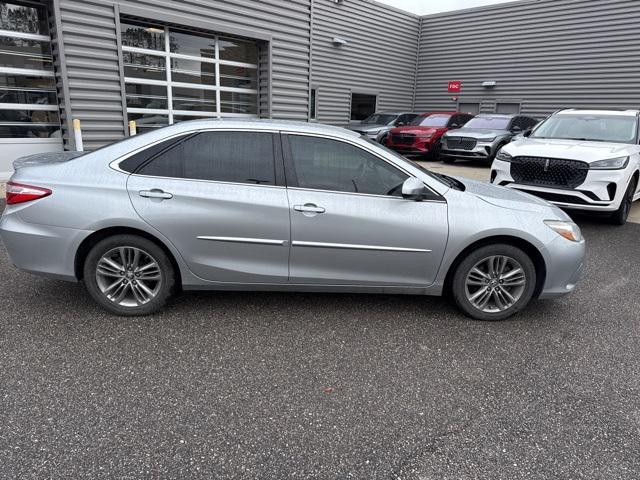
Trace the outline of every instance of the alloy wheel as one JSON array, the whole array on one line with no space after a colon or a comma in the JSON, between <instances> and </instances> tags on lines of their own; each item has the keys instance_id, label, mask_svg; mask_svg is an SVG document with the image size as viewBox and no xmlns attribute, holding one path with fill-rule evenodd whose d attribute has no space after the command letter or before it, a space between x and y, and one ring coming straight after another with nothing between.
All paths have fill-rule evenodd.
<instances>
[{"instance_id":1,"label":"alloy wheel","mask_svg":"<svg viewBox=\"0 0 640 480\"><path fill-rule=\"evenodd\" d=\"M96 281L101 292L111 301L123 307L135 307L147 304L157 296L162 286L162 278L160 266L155 258L147 252L139 248L127 246L122 246L110 250L101 257L97 264L96 271Z\"/></svg>"},{"instance_id":2,"label":"alloy wheel","mask_svg":"<svg viewBox=\"0 0 640 480\"><path fill-rule=\"evenodd\" d=\"M527 285L527 280L525 272L519 262L508 256L498 255L485 258L475 264L466 276L465 283L465 292L467 300L477 309L486 313L494 313L503 312L515 305L522 296Z\"/></svg>"}]
</instances>

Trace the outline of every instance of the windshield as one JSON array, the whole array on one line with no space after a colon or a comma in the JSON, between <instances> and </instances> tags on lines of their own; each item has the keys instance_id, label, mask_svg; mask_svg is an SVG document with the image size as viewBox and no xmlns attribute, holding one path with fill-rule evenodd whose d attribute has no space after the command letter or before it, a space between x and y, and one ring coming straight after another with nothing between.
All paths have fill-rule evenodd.
<instances>
[{"instance_id":1,"label":"windshield","mask_svg":"<svg viewBox=\"0 0 640 480\"><path fill-rule=\"evenodd\" d=\"M362 121L362 124L385 125L387 125L392 122L397 118L397 115L387 114L373 114Z\"/></svg>"},{"instance_id":2,"label":"windshield","mask_svg":"<svg viewBox=\"0 0 640 480\"><path fill-rule=\"evenodd\" d=\"M431 127L445 127L451 117L450 115L444 115L434 114L426 117L420 116L414 119L410 124L414 126Z\"/></svg>"},{"instance_id":3,"label":"windshield","mask_svg":"<svg viewBox=\"0 0 640 480\"><path fill-rule=\"evenodd\" d=\"M475 117L465 124L464 128L483 129L505 130L508 128L511 118L509 117Z\"/></svg>"},{"instance_id":4,"label":"windshield","mask_svg":"<svg viewBox=\"0 0 640 480\"><path fill-rule=\"evenodd\" d=\"M536 128L530 137L535 138L562 139L630 144L635 144L637 137L637 118L631 116L599 115L557 115L549 118Z\"/></svg>"}]
</instances>

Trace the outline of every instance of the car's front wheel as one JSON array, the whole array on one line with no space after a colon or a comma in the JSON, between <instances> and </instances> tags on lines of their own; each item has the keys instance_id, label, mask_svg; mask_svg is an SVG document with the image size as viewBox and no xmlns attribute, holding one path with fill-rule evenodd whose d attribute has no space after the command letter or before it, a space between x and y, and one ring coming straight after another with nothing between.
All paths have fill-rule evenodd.
<instances>
[{"instance_id":1,"label":"car's front wheel","mask_svg":"<svg viewBox=\"0 0 640 480\"><path fill-rule=\"evenodd\" d=\"M106 310L119 315L128 316L148 315L159 310L171 295L175 282L174 270L171 261L160 247L148 239L134 235L116 235L102 240L91 249L84 263L84 282L91 297Z\"/></svg>"},{"instance_id":2,"label":"car's front wheel","mask_svg":"<svg viewBox=\"0 0 640 480\"><path fill-rule=\"evenodd\" d=\"M478 248L466 256L458 266L454 274L452 285L452 292L457 305L469 316L478 320L503 320L515 314L524 308L532 298L536 283L536 270L531 258L519 248L506 244L494 244Z\"/></svg>"},{"instance_id":3,"label":"car's front wheel","mask_svg":"<svg viewBox=\"0 0 640 480\"><path fill-rule=\"evenodd\" d=\"M623 199L619 208L612 214L611 219L611 223L622 226L626 224L629 215L633 204L633 199L637 185L637 179L632 179L626 191Z\"/></svg>"}]
</instances>

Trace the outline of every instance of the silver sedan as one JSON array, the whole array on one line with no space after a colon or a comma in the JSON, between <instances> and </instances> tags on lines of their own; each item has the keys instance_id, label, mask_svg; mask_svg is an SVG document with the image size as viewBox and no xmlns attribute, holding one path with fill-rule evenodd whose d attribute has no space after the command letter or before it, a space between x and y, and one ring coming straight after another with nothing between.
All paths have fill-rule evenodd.
<instances>
[{"instance_id":1,"label":"silver sedan","mask_svg":"<svg viewBox=\"0 0 640 480\"><path fill-rule=\"evenodd\" d=\"M332 292L368 292L427 295L450 293L461 310L475 319L502 320L523 309L532 298L553 298L572 292L580 278L586 246L578 227L558 207L526 194L487 184L434 174L358 134L344 129L318 125L270 121L207 120L181 123L131 138L90 153L42 154L15 161L15 173L7 186L7 205L0 223L0 234L14 264L25 271L84 284L96 303L118 315L143 315L158 311L177 290L270 290Z\"/></svg>"}]
</instances>

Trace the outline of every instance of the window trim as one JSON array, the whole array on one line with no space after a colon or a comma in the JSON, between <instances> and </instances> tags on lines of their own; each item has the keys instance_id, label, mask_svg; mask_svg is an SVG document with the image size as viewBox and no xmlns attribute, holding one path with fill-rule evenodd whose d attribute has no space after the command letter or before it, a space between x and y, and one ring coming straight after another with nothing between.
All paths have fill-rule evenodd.
<instances>
[{"instance_id":1,"label":"window trim","mask_svg":"<svg viewBox=\"0 0 640 480\"><path fill-rule=\"evenodd\" d=\"M415 175L385 158L376 152L364 147L360 144L340 137L335 137L324 134L289 131L281 131L281 136L283 144L283 156L285 167L285 173L288 189L300 191L311 191L356 196L360 196L408 201L401 196L386 195L352 192L346 192L338 190L329 190L313 188L300 187L298 182L289 139L290 136L303 136L328 139L351 145L364 151L370 154L410 177L415 177ZM442 196L425 183L425 188L429 189L437 198ZM440 203L445 200L430 200L425 200L425 202L436 202Z\"/></svg>"}]
</instances>

